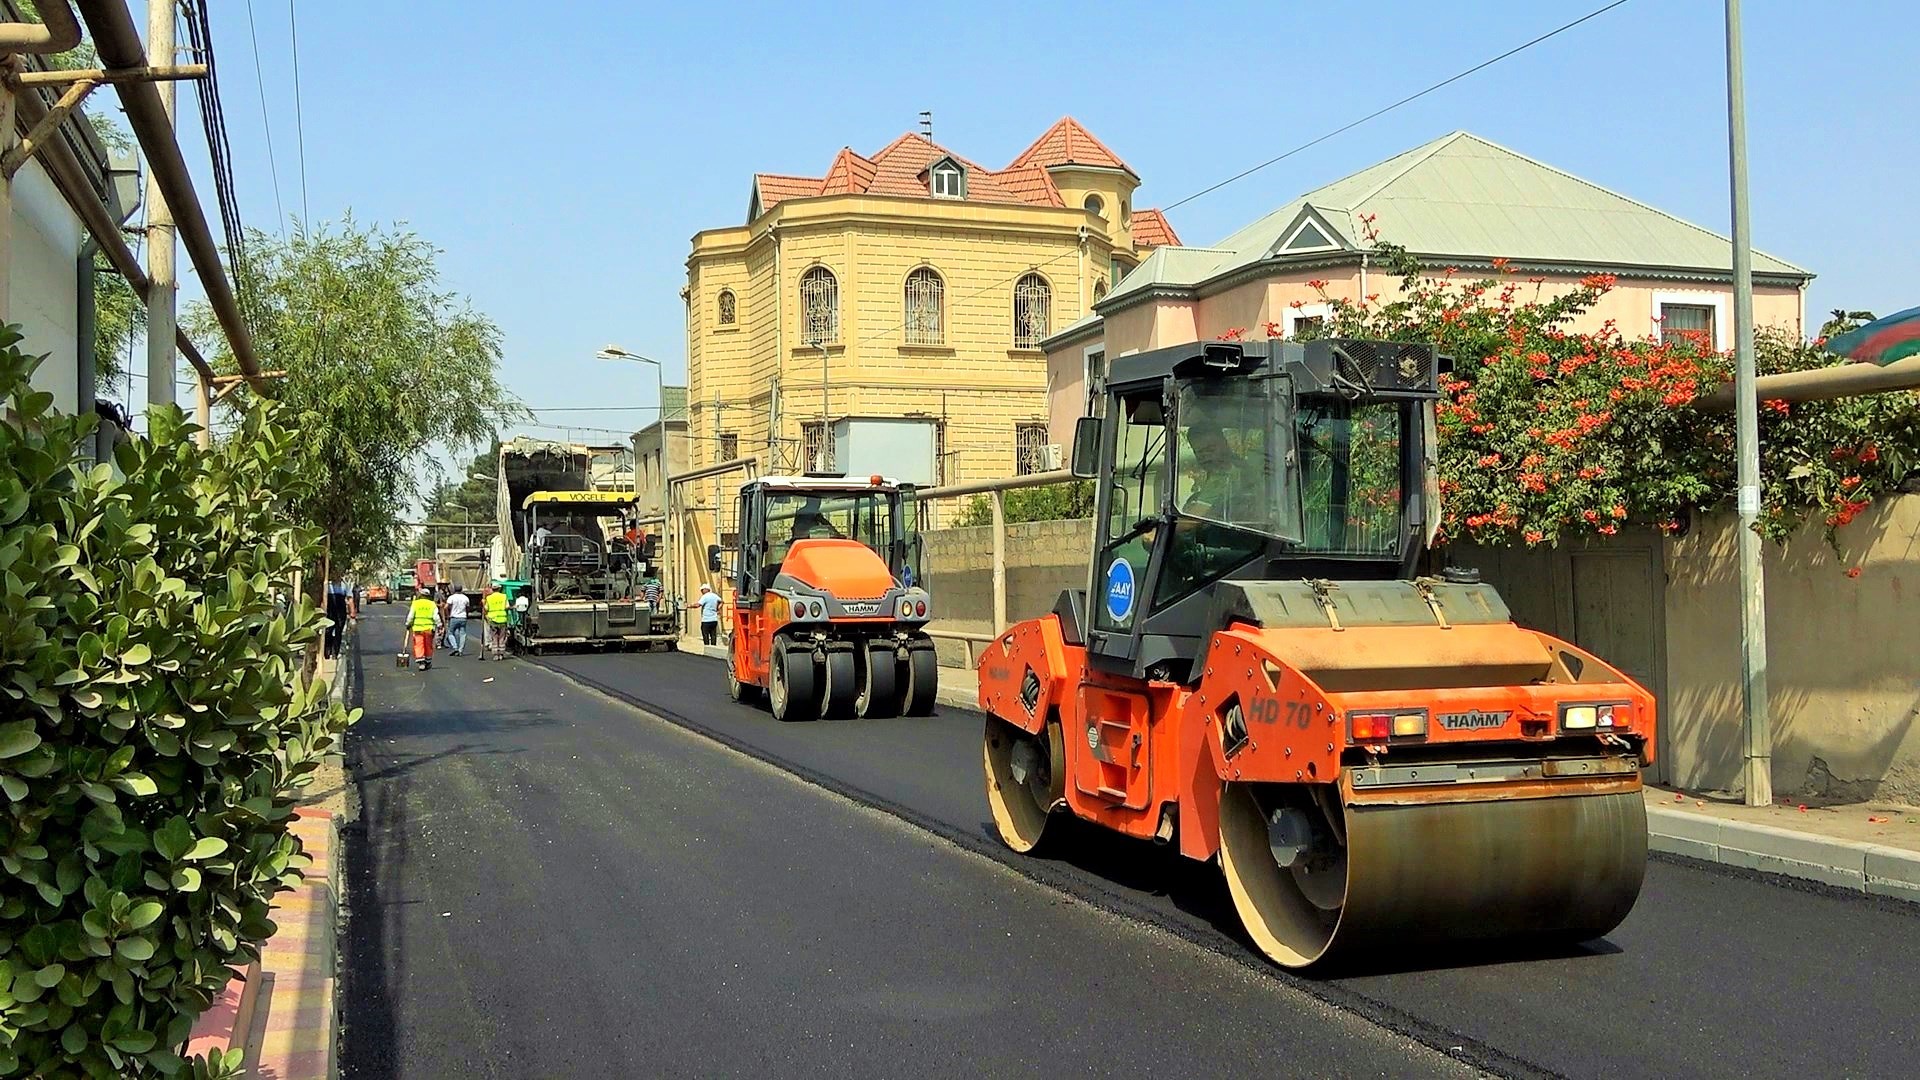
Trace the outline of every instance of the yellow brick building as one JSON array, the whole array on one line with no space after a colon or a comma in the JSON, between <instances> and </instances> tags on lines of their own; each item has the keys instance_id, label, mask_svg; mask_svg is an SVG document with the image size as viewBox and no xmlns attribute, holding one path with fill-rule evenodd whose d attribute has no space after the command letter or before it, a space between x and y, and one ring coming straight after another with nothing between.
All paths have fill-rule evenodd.
<instances>
[{"instance_id":1,"label":"yellow brick building","mask_svg":"<svg viewBox=\"0 0 1920 1080\"><path fill-rule=\"evenodd\" d=\"M830 469L865 471L874 444L861 425L922 439L927 452L884 454L889 474L926 482L998 477L1047 467L1048 370L1040 341L1075 321L1153 246L1178 243L1160 212L1131 207L1139 176L1079 123L1065 117L1002 170L987 169L913 132L868 157L842 148L822 177L755 175L745 224L702 231L693 238L686 287L691 458L695 469L737 456L758 456L760 472Z\"/></svg>"}]
</instances>

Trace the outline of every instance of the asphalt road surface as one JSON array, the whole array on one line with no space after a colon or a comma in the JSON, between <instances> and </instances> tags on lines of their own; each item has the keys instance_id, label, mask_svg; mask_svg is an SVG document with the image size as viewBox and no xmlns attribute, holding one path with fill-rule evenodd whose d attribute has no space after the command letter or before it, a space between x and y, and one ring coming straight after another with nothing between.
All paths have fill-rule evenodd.
<instances>
[{"instance_id":1,"label":"asphalt road surface","mask_svg":"<svg viewBox=\"0 0 1920 1080\"><path fill-rule=\"evenodd\" d=\"M530 1077L1234 1075L1243 1074L1378 1077L1470 1075L1469 1066L1241 962L1027 878L999 863L527 663L442 659L426 674L395 670L399 618L384 611L362 619L357 673L366 715L349 737L349 767L360 796L360 819L347 830L348 919L343 938L344 1077ZM709 692L716 668L675 664L662 677L690 679ZM638 669L669 656L615 658Z\"/></svg>"},{"instance_id":2,"label":"asphalt road surface","mask_svg":"<svg viewBox=\"0 0 1920 1080\"><path fill-rule=\"evenodd\" d=\"M1305 977L1273 969L1243 939L1216 868L1083 829L1065 858L1039 859L1008 853L993 834L981 793L978 715L952 709L929 719L787 725L727 700L719 662L680 654L584 655L494 664L448 662L423 677L392 670L390 651L363 646L367 716L349 740L364 816L349 838L345 1064L348 1076L810 1074L1429 1075L1468 1066L1510 1076L1910 1076L1920 1048L1910 987L1920 966L1920 916L1914 908L1669 860L1655 860L1635 913L1608 939L1572 949L1434 952L1392 956ZM376 618L362 642L399 636Z\"/></svg>"}]
</instances>

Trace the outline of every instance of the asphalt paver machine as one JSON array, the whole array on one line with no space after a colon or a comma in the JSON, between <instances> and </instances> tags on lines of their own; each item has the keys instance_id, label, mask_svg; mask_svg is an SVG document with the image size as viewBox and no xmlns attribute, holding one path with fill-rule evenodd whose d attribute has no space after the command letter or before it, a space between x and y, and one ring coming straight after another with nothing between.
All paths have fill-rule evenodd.
<instances>
[{"instance_id":1,"label":"asphalt paver machine","mask_svg":"<svg viewBox=\"0 0 1920 1080\"><path fill-rule=\"evenodd\" d=\"M764 690L774 716L784 721L855 715L865 718L929 714L934 708L937 685L936 654L924 627L931 616L929 593L920 585L917 509L913 486L878 476L861 479L811 475L759 477L740 488L737 520L742 540L733 569L734 625L729 641L729 693L735 701L756 699Z\"/></svg>"},{"instance_id":2,"label":"asphalt paver machine","mask_svg":"<svg viewBox=\"0 0 1920 1080\"><path fill-rule=\"evenodd\" d=\"M986 793L1000 836L1016 851L1034 850L1066 814L1221 865L1236 910L1254 943L1277 964L1299 968L1340 953L1420 942L1532 937L1588 940L1613 930L1632 908L1643 881L1647 836L1640 770L1653 757L1654 697L1602 658L1513 622L1496 589L1429 552L1438 516L1433 409L1441 360L1425 345L1335 339L1303 343L1194 343L1115 359L1101 416L1082 420L1074 442L1074 472L1099 483L1089 588L1064 594L1052 614L1017 624L986 648L979 665Z\"/></svg>"}]
</instances>

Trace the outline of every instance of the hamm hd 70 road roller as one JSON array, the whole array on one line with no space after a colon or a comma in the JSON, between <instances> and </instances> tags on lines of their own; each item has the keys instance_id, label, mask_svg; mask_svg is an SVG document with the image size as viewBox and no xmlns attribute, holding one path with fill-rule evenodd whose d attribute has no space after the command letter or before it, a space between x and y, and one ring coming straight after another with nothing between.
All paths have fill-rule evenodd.
<instances>
[{"instance_id":1,"label":"hamm hd 70 road roller","mask_svg":"<svg viewBox=\"0 0 1920 1080\"><path fill-rule=\"evenodd\" d=\"M811 474L761 477L742 486L737 512L742 541L733 575L735 588L734 627L729 642L729 694L735 701L753 700L764 688L774 717L785 722L856 714L863 718L929 714L935 705L937 670L933 643L926 634L930 597L918 584L919 540L913 487L877 475L863 480Z\"/></svg>"},{"instance_id":2,"label":"hamm hd 70 road roller","mask_svg":"<svg viewBox=\"0 0 1920 1080\"><path fill-rule=\"evenodd\" d=\"M1439 359L1426 345L1327 339L1308 343L1195 343L1115 359L1101 417L1082 420L1073 448L1075 474L1098 480L1095 550L1088 591L1065 593L1051 614L1013 626L979 662L987 796L1001 837L1019 852L1040 844L1055 813L1068 813L1130 836L1174 843L1186 857L1219 860L1238 914L1258 947L1279 965L1301 967L1338 952L1418 941L1535 937L1587 940L1610 932L1632 908L1643 879L1647 833L1639 770L1653 755L1654 699L1645 689L1583 649L1515 624L1497 593L1467 569L1425 576L1438 508L1433 415Z\"/></svg>"}]
</instances>

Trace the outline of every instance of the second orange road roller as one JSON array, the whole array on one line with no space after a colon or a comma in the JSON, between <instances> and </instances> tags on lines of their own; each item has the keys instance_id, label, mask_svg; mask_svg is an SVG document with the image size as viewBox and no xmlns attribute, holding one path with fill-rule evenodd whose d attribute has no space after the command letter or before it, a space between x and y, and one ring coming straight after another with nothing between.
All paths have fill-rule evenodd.
<instances>
[{"instance_id":1,"label":"second orange road roller","mask_svg":"<svg viewBox=\"0 0 1920 1080\"><path fill-rule=\"evenodd\" d=\"M1418 942L1519 938L1593 939L1612 931L1634 906L1644 875L1647 835L1640 771L1654 755L1654 697L1599 656L1514 622L1497 591L1469 570L1429 565L1438 509L1433 417L1441 359L1426 345L1336 339L1303 343L1191 343L1113 360L1102 415L1082 420L1073 446L1074 473L1097 480L1096 534L1087 590L1065 593L1051 614L1012 626L979 662L986 792L999 835L1018 852L1040 847L1065 814L1220 865L1238 915L1257 947L1280 966L1303 967L1344 952Z\"/></svg>"},{"instance_id":2,"label":"second orange road roller","mask_svg":"<svg viewBox=\"0 0 1920 1080\"><path fill-rule=\"evenodd\" d=\"M915 487L880 476L856 479L833 475L760 476L741 487L737 509L741 544L734 568L734 627L729 640L729 692L735 701L754 700L764 691L775 718L786 721L855 715L866 718L930 714L935 706L937 668L934 646L924 629L931 616L929 596L918 580L919 544Z\"/></svg>"}]
</instances>

